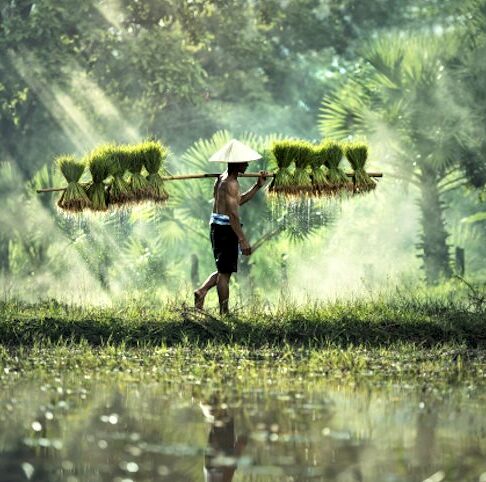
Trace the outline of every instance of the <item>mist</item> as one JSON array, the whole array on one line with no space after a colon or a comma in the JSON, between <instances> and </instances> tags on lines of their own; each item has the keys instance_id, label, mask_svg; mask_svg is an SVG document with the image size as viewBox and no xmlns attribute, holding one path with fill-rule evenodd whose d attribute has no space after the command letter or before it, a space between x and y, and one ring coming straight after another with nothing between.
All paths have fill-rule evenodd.
<instances>
[{"instance_id":1,"label":"mist","mask_svg":"<svg viewBox=\"0 0 486 482\"><path fill-rule=\"evenodd\" d=\"M303 32L299 18L289 15L293 2L280 2L275 12L259 2L243 2L249 16L237 31L226 8L181 11L176 2L146 3L148 14L144 17L134 2L89 2L73 21L61 7L49 32L63 44L58 45L39 27L49 17L41 4L23 13L14 2L1 11L3 49L0 58L0 91L3 105L0 122L2 174L0 218L1 291L3 299L54 299L71 303L115 304L123 300L139 298L154 304L176 298L191 303L193 286L214 269L207 227L213 185L205 180L168 187L173 199L165 208L148 204L123 211L67 217L56 208L56 195L35 193L35 188L61 186L64 182L52 160L66 152L82 157L94 147L107 142L134 143L151 136L170 146L170 172L211 171L210 165L190 163L191 148L203 157L209 154L196 141L210 142L223 128L238 139L251 132L261 145L264 136L301 137L318 143L324 135L320 122L324 98L339 92L348 81L363 81L370 68L361 55L365 44L394 32L412 38L439 31L454 34L451 22L458 14L450 1L435 9L425 9L417 19L413 6L404 3L392 13L370 11L369 16L336 17L337 27L327 24L333 2L320 1L302 8L311 27ZM427 281L419 246L424 232L422 191L392 167L394 159L409 148L400 136L409 123L393 117L394 112L376 112L369 108L364 121L374 123L374 132L367 136L372 155L368 169L385 173L373 193L332 201L327 207L335 220L316 225L299 241L291 240L287 229L270 239L253 255L231 285L241 303L256 300L273 303L284 297L300 302L367 297L417 286ZM476 84L459 83L456 58L453 69L446 66L438 95L444 97L441 114L451 119L450 131L442 130L436 139L440 155L452 157L451 163L437 170L440 187L458 176L458 190L440 192L440 202L446 202L443 218L451 259L454 247L466 248L468 261L483 258L484 222L461 231L462 219L484 210L484 203L470 191L462 159L481 165L479 140L485 132L481 126ZM242 208L242 218L255 243L272 225L271 208L261 193L257 201ZM414 117L422 126L435 125L439 117L428 114ZM415 145L417 158L431 156L424 144ZM481 277L480 268L469 262L467 275ZM356 103L349 122L359 120L362 104ZM192 256L197 258L197 279L191 278ZM15 40L13 32L23 27L26 40ZM470 155L450 146L457 137L455 146L468 147ZM460 78L469 79L465 62ZM362 134L353 125L350 137ZM216 296L211 296L208 306L216 306ZM396 87L395 94L404 97L406 92Z\"/></svg>"},{"instance_id":2,"label":"mist","mask_svg":"<svg viewBox=\"0 0 486 482\"><path fill-rule=\"evenodd\" d=\"M339 218L334 226L323 229L321 233L302 245L289 249L289 290L295 300L335 300L367 298L399 288L404 288L406 284L419 282L421 278L420 265L415 247L419 224L418 220L419 214L412 196L404 190L398 181L385 178L379 184L377 192L366 196L341 201Z\"/></svg>"}]
</instances>

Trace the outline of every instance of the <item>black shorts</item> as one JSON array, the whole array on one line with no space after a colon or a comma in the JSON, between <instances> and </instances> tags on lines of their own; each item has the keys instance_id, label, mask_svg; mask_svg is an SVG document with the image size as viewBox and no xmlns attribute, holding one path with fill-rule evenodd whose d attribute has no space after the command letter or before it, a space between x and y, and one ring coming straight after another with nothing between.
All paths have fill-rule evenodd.
<instances>
[{"instance_id":1,"label":"black shorts","mask_svg":"<svg viewBox=\"0 0 486 482\"><path fill-rule=\"evenodd\" d=\"M237 236L230 225L221 225L212 223L210 227L210 236L212 247L218 273L228 273L237 272L237 264L239 252L239 245Z\"/></svg>"}]
</instances>

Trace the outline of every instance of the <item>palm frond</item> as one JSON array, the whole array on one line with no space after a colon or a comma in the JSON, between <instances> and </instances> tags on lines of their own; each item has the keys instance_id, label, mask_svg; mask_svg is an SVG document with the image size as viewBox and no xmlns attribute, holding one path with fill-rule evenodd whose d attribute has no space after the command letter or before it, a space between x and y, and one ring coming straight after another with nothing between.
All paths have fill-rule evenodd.
<instances>
[{"instance_id":1,"label":"palm frond","mask_svg":"<svg viewBox=\"0 0 486 482\"><path fill-rule=\"evenodd\" d=\"M357 83L350 82L341 89L333 94L325 97L319 115L318 126L322 137L329 137L341 140L348 138L352 132L356 132L360 134L366 134L369 130L369 126L367 122L368 112L368 107L371 102L369 95Z\"/></svg>"},{"instance_id":2,"label":"palm frond","mask_svg":"<svg viewBox=\"0 0 486 482\"><path fill-rule=\"evenodd\" d=\"M321 228L331 226L336 220L337 214L335 205L316 202L311 199L306 199L294 202L289 207L282 220L283 227L283 231L290 241L294 243L298 243L303 241L316 234Z\"/></svg>"}]
</instances>

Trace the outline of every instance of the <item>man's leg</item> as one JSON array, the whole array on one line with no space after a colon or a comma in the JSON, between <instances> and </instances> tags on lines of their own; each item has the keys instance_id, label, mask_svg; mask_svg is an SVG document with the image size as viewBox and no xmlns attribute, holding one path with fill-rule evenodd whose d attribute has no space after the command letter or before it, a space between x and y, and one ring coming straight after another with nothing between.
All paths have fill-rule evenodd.
<instances>
[{"instance_id":1,"label":"man's leg","mask_svg":"<svg viewBox=\"0 0 486 482\"><path fill-rule=\"evenodd\" d=\"M217 280L217 288L219 300L220 310L221 315L227 314L229 310L228 308L229 296L229 284L231 273L219 273Z\"/></svg>"},{"instance_id":2,"label":"man's leg","mask_svg":"<svg viewBox=\"0 0 486 482\"><path fill-rule=\"evenodd\" d=\"M204 305L205 296L210 289L216 286L218 278L218 272L216 271L210 275L207 279L201 286L201 287L194 291L195 308L202 309Z\"/></svg>"}]
</instances>

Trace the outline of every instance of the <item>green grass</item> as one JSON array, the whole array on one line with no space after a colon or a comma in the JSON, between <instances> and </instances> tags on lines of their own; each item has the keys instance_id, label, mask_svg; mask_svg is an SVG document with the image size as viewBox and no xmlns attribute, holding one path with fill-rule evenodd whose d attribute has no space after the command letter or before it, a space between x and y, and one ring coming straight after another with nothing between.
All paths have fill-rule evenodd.
<instances>
[{"instance_id":1,"label":"green grass","mask_svg":"<svg viewBox=\"0 0 486 482\"><path fill-rule=\"evenodd\" d=\"M128 347L124 344L107 344L102 347L93 347L86 340L79 343L65 342L52 343L38 342L31 346L6 347L0 345L0 379L17 379L25 374L44 374L50 378L70 372L87 373L96 378L118 374L133 380L159 379L189 376L194 377L203 376L214 383L230 379L239 379L247 386L272 378L278 380L282 388L284 379L290 388L298 380L307 380L307 385L320 380L324 382L351 380L376 384L402 382L407 383L447 384L470 381L480 385L486 383L486 351L469 349L465 345L453 344L439 345L426 349L415 344L398 343L385 347L371 349L365 346L308 348L285 345L278 347L263 347L256 349L239 345L207 343L198 347L186 340L177 346L171 347L167 345L154 346Z\"/></svg>"},{"instance_id":2,"label":"green grass","mask_svg":"<svg viewBox=\"0 0 486 482\"><path fill-rule=\"evenodd\" d=\"M130 304L113 308L80 307L53 302L30 305L11 302L0 304L0 344L7 346L30 346L41 341L56 343L60 341L86 342L95 346L110 344L132 346L165 344L172 347L186 342L198 347L209 342L219 344L236 344L248 347L286 346L305 347L338 347L359 346L380 347L400 343L409 343L427 347L445 344L460 344L468 348L486 347L485 312L471 309L459 302L431 300L398 299L389 301L361 301L310 305L306 307L282 306L270 311L264 311L251 307L227 318L209 314L197 314L187 307L170 304L159 308L146 308Z\"/></svg>"}]
</instances>

